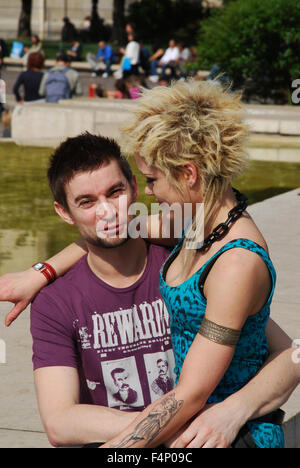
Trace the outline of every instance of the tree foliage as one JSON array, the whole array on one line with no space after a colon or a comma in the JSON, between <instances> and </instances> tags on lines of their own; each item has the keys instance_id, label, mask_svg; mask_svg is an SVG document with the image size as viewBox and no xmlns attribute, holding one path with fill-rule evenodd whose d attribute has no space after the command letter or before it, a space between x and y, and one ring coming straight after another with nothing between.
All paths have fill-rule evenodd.
<instances>
[{"instance_id":1,"label":"tree foliage","mask_svg":"<svg viewBox=\"0 0 300 468\"><path fill-rule=\"evenodd\" d=\"M140 2L136 1L130 5L127 17L127 21L135 25L136 33L143 41L156 46L163 47L168 44L169 39L174 38L189 45L196 45L196 36L199 26L199 22L203 17L207 15L207 11L202 8L202 3L200 0L196 2L191 2L188 0L163 0L147 0Z\"/></svg>"},{"instance_id":2,"label":"tree foliage","mask_svg":"<svg viewBox=\"0 0 300 468\"><path fill-rule=\"evenodd\" d=\"M264 99L275 97L276 90L289 90L293 79L300 77L300 63L299 59L300 45L300 2L293 0L236 0L230 2L222 9L201 24L198 36L198 55L197 68L208 69L214 64L218 64L221 70L233 80L234 87L246 87L249 97L254 93Z\"/></svg>"}]
</instances>

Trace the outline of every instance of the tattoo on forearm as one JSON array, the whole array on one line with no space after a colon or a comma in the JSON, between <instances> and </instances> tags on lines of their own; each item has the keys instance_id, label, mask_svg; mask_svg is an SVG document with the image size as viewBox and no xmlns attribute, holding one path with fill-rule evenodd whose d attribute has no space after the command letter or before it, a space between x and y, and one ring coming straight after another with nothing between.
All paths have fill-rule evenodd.
<instances>
[{"instance_id":1,"label":"tattoo on forearm","mask_svg":"<svg viewBox=\"0 0 300 468\"><path fill-rule=\"evenodd\" d=\"M132 433L128 434L125 438L116 444L109 445L113 448L130 447L143 440L146 441L146 446L164 429L181 408L183 404L183 400L175 400L175 393L173 392L156 405L153 408L145 418L137 424Z\"/></svg>"}]
</instances>

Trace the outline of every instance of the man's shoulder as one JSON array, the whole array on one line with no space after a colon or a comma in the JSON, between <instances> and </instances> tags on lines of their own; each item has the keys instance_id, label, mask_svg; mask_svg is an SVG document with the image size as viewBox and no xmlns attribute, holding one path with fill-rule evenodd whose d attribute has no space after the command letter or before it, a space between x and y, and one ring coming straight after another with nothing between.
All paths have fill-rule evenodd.
<instances>
[{"instance_id":1,"label":"man's shoulder","mask_svg":"<svg viewBox=\"0 0 300 468\"><path fill-rule=\"evenodd\" d=\"M148 243L148 255L155 259L160 263L164 262L168 256L169 256L172 249L167 247L151 243Z\"/></svg>"},{"instance_id":2,"label":"man's shoulder","mask_svg":"<svg viewBox=\"0 0 300 468\"><path fill-rule=\"evenodd\" d=\"M74 297L74 293L78 292L79 288L77 287L82 284L83 280L87 275L88 271L86 259L86 254L64 275L60 277L55 281L49 285L42 289L36 297L33 303L35 305L41 305L46 302L54 302L57 304L66 304Z\"/></svg>"}]
</instances>

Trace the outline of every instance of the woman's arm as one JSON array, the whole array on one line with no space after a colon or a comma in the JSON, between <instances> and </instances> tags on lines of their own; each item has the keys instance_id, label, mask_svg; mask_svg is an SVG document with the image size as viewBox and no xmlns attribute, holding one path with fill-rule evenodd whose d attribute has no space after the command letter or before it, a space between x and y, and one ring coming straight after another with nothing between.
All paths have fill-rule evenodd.
<instances>
[{"instance_id":1,"label":"woman's arm","mask_svg":"<svg viewBox=\"0 0 300 468\"><path fill-rule=\"evenodd\" d=\"M234 352L234 346L228 344L225 338L221 340L202 335L200 330L193 342L186 356L176 388L146 408L130 426L117 437L103 447L154 447L166 441L174 434L203 407L225 373L232 359ZM207 303L205 319L226 328L226 332L232 336L232 330L236 332L242 329L247 317L260 309L268 294L270 283L268 272L258 257L251 255L239 252L224 253L212 270L207 281L206 292ZM258 281L261 287L257 287Z\"/></svg>"},{"instance_id":2,"label":"woman's arm","mask_svg":"<svg viewBox=\"0 0 300 468\"><path fill-rule=\"evenodd\" d=\"M5 319L5 325L9 326L29 304L40 290L47 285L47 281L43 275L32 268L21 272L6 274L0 277L0 301L14 302L15 306L7 315ZM81 238L46 261L55 269L58 277L62 275L68 271L87 251L85 243ZM166 237L162 225L162 216L160 214L143 217L143 222L145 223L146 235L148 241L161 245L173 246L178 242L174 237L173 220L171 215L170 220L170 236Z\"/></svg>"},{"instance_id":3,"label":"woman's arm","mask_svg":"<svg viewBox=\"0 0 300 468\"><path fill-rule=\"evenodd\" d=\"M36 271L32 267L22 272L6 274L0 277L0 301L7 301L16 304L6 316L4 325L9 326L26 308L41 289L47 285L47 280L40 272ZM86 252L86 247L83 240L79 239L48 260L47 261L55 270L58 277L66 273Z\"/></svg>"},{"instance_id":4,"label":"woman's arm","mask_svg":"<svg viewBox=\"0 0 300 468\"><path fill-rule=\"evenodd\" d=\"M220 403L206 406L195 419L170 440L167 445L171 448L228 448L236 437L240 429L247 421L264 415L278 408L285 403L300 381L300 365L296 366L292 359L295 350L291 348L292 339L270 318L266 328L266 333L271 354L263 367L251 381L240 390Z\"/></svg>"}]
</instances>

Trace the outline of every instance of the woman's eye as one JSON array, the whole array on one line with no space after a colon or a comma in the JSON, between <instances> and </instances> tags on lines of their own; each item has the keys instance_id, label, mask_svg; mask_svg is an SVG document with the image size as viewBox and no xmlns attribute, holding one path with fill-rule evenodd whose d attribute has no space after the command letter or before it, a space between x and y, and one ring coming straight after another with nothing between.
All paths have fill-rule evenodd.
<instances>
[{"instance_id":1,"label":"woman's eye","mask_svg":"<svg viewBox=\"0 0 300 468\"><path fill-rule=\"evenodd\" d=\"M154 183L156 179L155 178L151 178L147 177L146 179L146 183L149 184L150 184Z\"/></svg>"}]
</instances>

